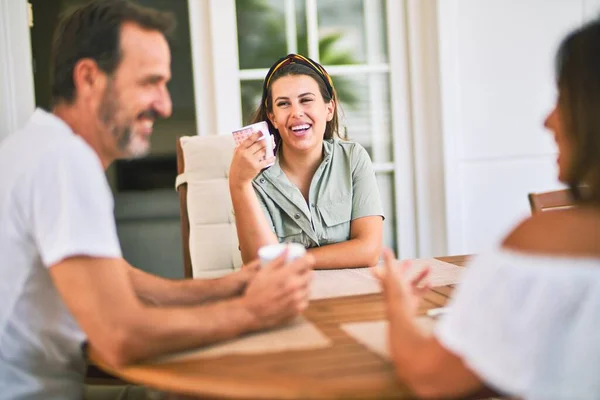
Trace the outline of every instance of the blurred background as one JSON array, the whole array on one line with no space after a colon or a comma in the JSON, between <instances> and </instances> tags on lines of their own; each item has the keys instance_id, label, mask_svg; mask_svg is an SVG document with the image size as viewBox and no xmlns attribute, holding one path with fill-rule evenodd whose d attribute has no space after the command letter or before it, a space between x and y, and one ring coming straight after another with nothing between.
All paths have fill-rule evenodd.
<instances>
[{"instance_id":1,"label":"blurred background","mask_svg":"<svg viewBox=\"0 0 600 400\"><path fill-rule=\"evenodd\" d=\"M361 143L368 150L375 167L386 214L384 240L402 258L409 258L474 253L493 247L511 227L528 214L527 192L557 189L554 143L541 124L555 101L553 58L560 39L570 30L598 14L600 0L138 0L141 5L174 12L178 21L172 64L173 79L169 85L173 101L173 117L156 124L151 155L141 160L118 161L106 172L115 195L115 214L125 259L140 268L169 277L183 276L178 197L174 187L176 172L175 144L177 136L227 134L247 123L260 98L263 77L276 59L295 51L319 61L332 76L340 98L344 138ZM49 59L52 33L61 12L86 0L0 0L0 140L21 125L35 107L49 107Z\"/></svg>"}]
</instances>

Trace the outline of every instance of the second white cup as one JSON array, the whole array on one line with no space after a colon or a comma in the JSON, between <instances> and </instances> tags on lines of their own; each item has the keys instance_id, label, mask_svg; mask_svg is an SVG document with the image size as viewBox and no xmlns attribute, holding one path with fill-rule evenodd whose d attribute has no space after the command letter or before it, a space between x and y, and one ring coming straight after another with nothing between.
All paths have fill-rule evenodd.
<instances>
[{"instance_id":1,"label":"second white cup","mask_svg":"<svg viewBox=\"0 0 600 400\"><path fill-rule=\"evenodd\" d=\"M264 266L276 258L287 248L288 252L286 260L286 264L306 254L306 249L301 244L295 243L279 243L277 244L267 245L262 247L258 250L258 254L260 261L261 266Z\"/></svg>"}]
</instances>

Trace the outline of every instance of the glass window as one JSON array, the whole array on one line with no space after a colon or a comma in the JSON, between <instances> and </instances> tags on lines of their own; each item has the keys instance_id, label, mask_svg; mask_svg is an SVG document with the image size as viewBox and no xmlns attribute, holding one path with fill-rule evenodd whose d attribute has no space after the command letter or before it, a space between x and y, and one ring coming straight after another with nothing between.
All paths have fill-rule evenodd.
<instances>
[{"instance_id":1,"label":"glass window","mask_svg":"<svg viewBox=\"0 0 600 400\"><path fill-rule=\"evenodd\" d=\"M259 80L247 80L241 82L242 110L243 120L243 124L246 125L250 123L251 117L256 110L262 97L262 90L263 80L261 79Z\"/></svg>"},{"instance_id":2,"label":"glass window","mask_svg":"<svg viewBox=\"0 0 600 400\"><path fill-rule=\"evenodd\" d=\"M239 69L269 68L274 61L283 55L287 54L286 33L284 24L285 18L284 2L280 0L237 0L236 6L239 60Z\"/></svg>"},{"instance_id":3,"label":"glass window","mask_svg":"<svg viewBox=\"0 0 600 400\"><path fill-rule=\"evenodd\" d=\"M340 110L346 138L360 143L370 154L374 163L384 163L391 162L393 158L391 138L391 124L389 86L389 74L375 73L363 74L341 76L333 76L333 80L340 99Z\"/></svg>"}]
</instances>

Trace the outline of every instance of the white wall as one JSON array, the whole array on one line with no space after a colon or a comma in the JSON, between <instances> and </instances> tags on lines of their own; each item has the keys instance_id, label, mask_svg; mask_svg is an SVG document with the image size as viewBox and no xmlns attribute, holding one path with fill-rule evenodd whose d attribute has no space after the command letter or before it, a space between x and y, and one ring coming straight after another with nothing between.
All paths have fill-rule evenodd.
<instances>
[{"instance_id":1,"label":"white wall","mask_svg":"<svg viewBox=\"0 0 600 400\"><path fill-rule=\"evenodd\" d=\"M0 142L10 133L23 125L35 107L32 70L27 8L27 0L0 0Z\"/></svg>"},{"instance_id":2,"label":"white wall","mask_svg":"<svg viewBox=\"0 0 600 400\"><path fill-rule=\"evenodd\" d=\"M527 192L542 191L560 187L556 179L556 151L551 136L543 128L544 117L553 106L556 93L554 86L554 56L560 41L566 33L600 10L600 0L440 0L438 4L439 39L445 161L446 215L449 254L479 252L493 246L517 223L529 214Z\"/></svg>"}]
</instances>

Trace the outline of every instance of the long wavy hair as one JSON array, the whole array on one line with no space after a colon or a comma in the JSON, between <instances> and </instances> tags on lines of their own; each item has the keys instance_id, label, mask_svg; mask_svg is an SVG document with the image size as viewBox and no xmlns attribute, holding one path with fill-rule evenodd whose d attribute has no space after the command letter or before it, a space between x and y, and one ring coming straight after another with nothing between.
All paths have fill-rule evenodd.
<instances>
[{"instance_id":1,"label":"long wavy hair","mask_svg":"<svg viewBox=\"0 0 600 400\"><path fill-rule=\"evenodd\" d=\"M566 133L573 146L572 161L567 173L567 183L571 190L574 198L579 202L587 202L600 203L600 17L574 31L562 41L556 56L556 79L559 92L559 105L564 121Z\"/></svg>"}]
</instances>

